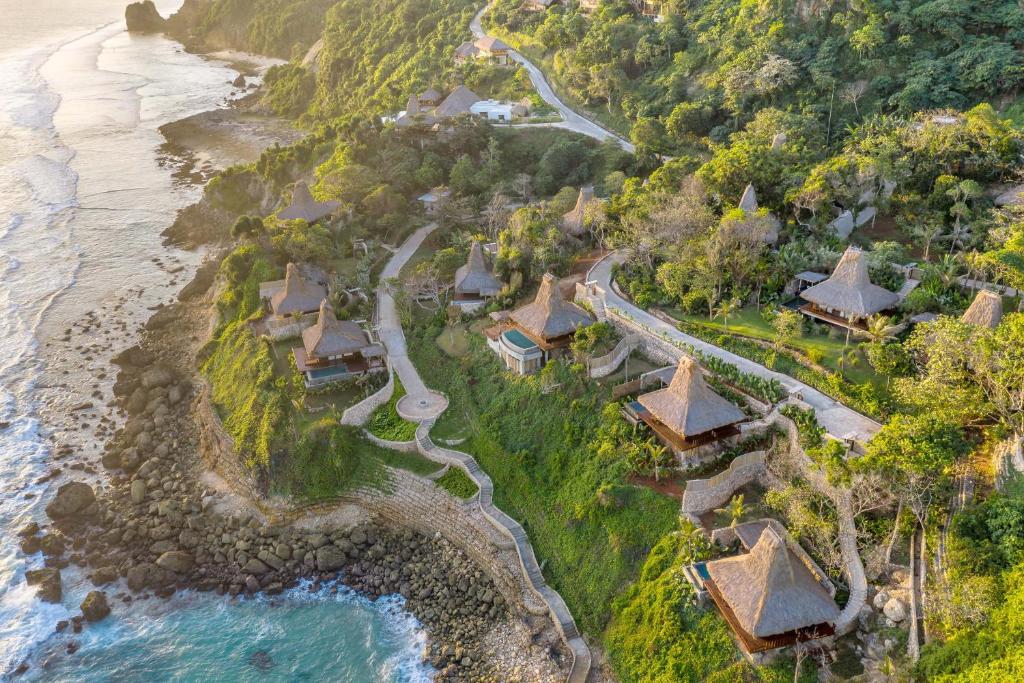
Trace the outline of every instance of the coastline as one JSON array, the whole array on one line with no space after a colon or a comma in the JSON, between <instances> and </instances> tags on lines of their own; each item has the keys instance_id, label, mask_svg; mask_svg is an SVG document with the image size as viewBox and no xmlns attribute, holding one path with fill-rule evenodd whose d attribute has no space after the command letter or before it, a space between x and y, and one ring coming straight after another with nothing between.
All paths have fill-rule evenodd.
<instances>
[{"instance_id":1,"label":"coastline","mask_svg":"<svg viewBox=\"0 0 1024 683\"><path fill-rule=\"evenodd\" d=\"M228 594L277 594L307 577L312 590L338 578L372 599L393 592L405 595L405 608L422 622L430 639L426 658L445 676L461 680L496 674L487 664L500 662L500 673L519 680L552 680L564 677L548 654L561 646L543 610L523 599L522 579L507 569L511 554L474 519L471 506L462 506L433 486L421 488L439 498L422 504L448 503L452 517L465 517L465 525L447 539L430 515L417 517L395 505L395 499L380 491L353 491L331 506L297 507L292 525L266 527L246 497L220 477L212 475L200 456L202 435L194 417L198 386L194 358L209 332L210 294L220 257L208 256L173 304L158 307L146 323L139 344L117 355L113 363L120 368L114 390L121 417L100 416L96 439L104 441L102 462L109 476L98 475L99 463L76 457L67 445L56 450L54 459L71 462L65 469L98 476L95 499L65 515L57 514L52 528L40 535L28 527L21 539L24 552L43 550L48 568L57 570L72 565L91 569L92 582L126 603L145 596L167 597L185 588ZM164 126L168 156L198 159L188 137L212 123L220 136L235 129L234 115L215 110ZM191 264L170 265L168 276L185 283ZM397 471L401 491L421 484L411 475ZM469 553L455 546L468 536L479 548ZM105 320L89 320L84 324L101 328ZM121 589L120 578L137 597ZM440 576L437 567L455 567Z\"/></svg>"}]
</instances>

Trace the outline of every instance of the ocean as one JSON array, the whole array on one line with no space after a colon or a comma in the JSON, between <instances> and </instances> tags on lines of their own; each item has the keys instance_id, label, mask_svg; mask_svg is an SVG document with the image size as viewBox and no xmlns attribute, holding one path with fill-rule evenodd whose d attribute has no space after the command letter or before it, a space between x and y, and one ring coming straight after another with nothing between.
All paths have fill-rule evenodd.
<instances>
[{"instance_id":1,"label":"ocean","mask_svg":"<svg viewBox=\"0 0 1024 683\"><path fill-rule=\"evenodd\" d=\"M50 606L37 600L23 579L25 570L43 565L41 556L23 557L18 547L16 531L32 520L44 522L43 507L63 478L41 481L54 468L54 454L61 446L94 457L100 452L95 430L112 395L109 357L131 343L154 306L171 301L203 256L162 246L160 235L179 209L198 199L201 189L176 179L160 148L160 125L226 104L235 91L229 83L238 74L226 64L196 57L162 36L131 36L123 29L123 0L0 0L0 482L0 680L21 663L30 662L29 680L271 680L410 681L427 679L429 673L419 662L425 636L396 596L373 604L345 590L314 595L299 587L271 600L240 600L186 593L167 601L114 602L114 616L78 635L54 634L56 621L71 617L90 585L73 570L64 570L64 603ZM181 2L156 2L165 17ZM80 646L76 654L64 654L70 639Z\"/></svg>"}]
</instances>

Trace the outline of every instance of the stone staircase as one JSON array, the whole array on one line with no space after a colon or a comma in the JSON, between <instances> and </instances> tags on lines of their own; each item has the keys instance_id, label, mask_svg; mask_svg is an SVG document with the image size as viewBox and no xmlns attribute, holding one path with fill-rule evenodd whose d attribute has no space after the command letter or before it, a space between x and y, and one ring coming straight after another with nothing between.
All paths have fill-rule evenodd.
<instances>
[{"instance_id":1,"label":"stone staircase","mask_svg":"<svg viewBox=\"0 0 1024 683\"><path fill-rule=\"evenodd\" d=\"M579 632L572 615L559 594L547 585L526 532L521 525L493 504L493 483L473 457L464 452L438 447L428 435L437 418L422 420L416 432L416 443L420 453L429 459L451 466L459 466L476 484L479 490L477 499L481 512L501 533L510 539L510 544L516 550L521 568L532 590L546 606L549 614L566 644L573 652L573 664L567 680L571 683L584 683L591 668L591 653Z\"/></svg>"}]
</instances>

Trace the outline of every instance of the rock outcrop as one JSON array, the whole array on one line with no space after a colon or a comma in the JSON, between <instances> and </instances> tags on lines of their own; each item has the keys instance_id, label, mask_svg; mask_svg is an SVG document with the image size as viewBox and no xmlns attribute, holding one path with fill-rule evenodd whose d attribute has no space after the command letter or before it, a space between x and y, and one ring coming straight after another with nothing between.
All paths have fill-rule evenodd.
<instances>
[{"instance_id":1,"label":"rock outcrop","mask_svg":"<svg viewBox=\"0 0 1024 683\"><path fill-rule=\"evenodd\" d=\"M80 606L85 620L89 622L96 622L101 620L110 614L111 610L107 601L106 594L101 591L90 591Z\"/></svg>"},{"instance_id":2,"label":"rock outcrop","mask_svg":"<svg viewBox=\"0 0 1024 683\"><path fill-rule=\"evenodd\" d=\"M166 29L166 20L158 12L152 0L145 0L129 4L125 10L125 18L128 32L148 33L160 32Z\"/></svg>"},{"instance_id":3,"label":"rock outcrop","mask_svg":"<svg viewBox=\"0 0 1024 683\"><path fill-rule=\"evenodd\" d=\"M52 520L59 520L64 519L87 512L88 508L95 502L95 495L93 489L87 484L83 482L70 482L61 486L53 500L46 507L46 513Z\"/></svg>"}]
</instances>

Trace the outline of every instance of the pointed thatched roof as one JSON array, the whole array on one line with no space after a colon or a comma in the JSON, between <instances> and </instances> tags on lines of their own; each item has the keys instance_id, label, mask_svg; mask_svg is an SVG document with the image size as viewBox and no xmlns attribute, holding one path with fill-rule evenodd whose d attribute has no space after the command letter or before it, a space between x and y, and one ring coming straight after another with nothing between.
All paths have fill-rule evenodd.
<instances>
[{"instance_id":1,"label":"pointed thatched roof","mask_svg":"<svg viewBox=\"0 0 1024 683\"><path fill-rule=\"evenodd\" d=\"M271 308L274 314L281 316L316 311L327 295L326 289L321 285L304 278L295 263L289 263L287 267L284 287L270 298Z\"/></svg>"},{"instance_id":2,"label":"pointed thatched roof","mask_svg":"<svg viewBox=\"0 0 1024 683\"><path fill-rule=\"evenodd\" d=\"M758 206L755 187L749 183L746 187L738 205L738 207L748 213L754 213L758 211Z\"/></svg>"},{"instance_id":3,"label":"pointed thatched roof","mask_svg":"<svg viewBox=\"0 0 1024 683\"><path fill-rule=\"evenodd\" d=\"M971 304L961 318L963 322L981 327L996 328L1002 319L1003 312L1002 297L997 293L987 290L980 290Z\"/></svg>"},{"instance_id":4,"label":"pointed thatched roof","mask_svg":"<svg viewBox=\"0 0 1024 683\"><path fill-rule=\"evenodd\" d=\"M302 332L303 345L308 358L325 358L358 352L370 344L366 334L358 324L349 320L338 321L327 299L321 301L317 322Z\"/></svg>"},{"instance_id":5,"label":"pointed thatched roof","mask_svg":"<svg viewBox=\"0 0 1024 683\"><path fill-rule=\"evenodd\" d=\"M425 91L418 95L418 99L423 102L427 102L434 103L439 102L442 96L440 92L433 88L429 88Z\"/></svg>"},{"instance_id":6,"label":"pointed thatched roof","mask_svg":"<svg viewBox=\"0 0 1024 683\"><path fill-rule=\"evenodd\" d=\"M584 222L586 207L595 200L594 186L582 186L579 192L576 204L574 208L562 216L561 225L564 231L573 236L581 236L584 232Z\"/></svg>"},{"instance_id":7,"label":"pointed thatched roof","mask_svg":"<svg viewBox=\"0 0 1024 683\"><path fill-rule=\"evenodd\" d=\"M482 248L479 242L474 241L471 246L469 256L466 264L457 269L455 277L455 293L471 293L483 295L495 295L501 290L501 283L491 272L485 261Z\"/></svg>"},{"instance_id":8,"label":"pointed thatched roof","mask_svg":"<svg viewBox=\"0 0 1024 683\"><path fill-rule=\"evenodd\" d=\"M472 42L466 41L461 44L455 49L454 53L456 57L465 58L476 58L480 53L480 49Z\"/></svg>"},{"instance_id":9,"label":"pointed thatched roof","mask_svg":"<svg viewBox=\"0 0 1024 683\"><path fill-rule=\"evenodd\" d=\"M294 187L291 205L277 214L279 218L288 220L299 219L312 223L329 215L342 205L340 201L317 202L313 198L305 181L299 181Z\"/></svg>"},{"instance_id":10,"label":"pointed thatched roof","mask_svg":"<svg viewBox=\"0 0 1024 683\"><path fill-rule=\"evenodd\" d=\"M821 283L804 290L799 296L819 306L836 311L853 318L865 318L897 304L899 299L897 294L871 283L869 278L866 254L858 248L850 246L846 251L830 277Z\"/></svg>"},{"instance_id":11,"label":"pointed thatched roof","mask_svg":"<svg viewBox=\"0 0 1024 683\"><path fill-rule=\"evenodd\" d=\"M540 288L533 302L514 311L509 317L526 331L543 340L553 339L572 333L578 328L588 325L592 322L591 316L581 308L564 300L559 289L557 280L554 275L547 273L542 278Z\"/></svg>"},{"instance_id":12,"label":"pointed thatched roof","mask_svg":"<svg viewBox=\"0 0 1024 683\"><path fill-rule=\"evenodd\" d=\"M760 639L820 624L833 623L840 613L838 607L825 589L808 569L790 550L785 540L768 525L749 553L708 562L706 568L715 585L745 631Z\"/></svg>"},{"instance_id":13,"label":"pointed thatched roof","mask_svg":"<svg viewBox=\"0 0 1024 683\"><path fill-rule=\"evenodd\" d=\"M481 50L488 52L507 51L511 49L508 45L499 39L491 36L485 36L475 41L474 45Z\"/></svg>"},{"instance_id":14,"label":"pointed thatched roof","mask_svg":"<svg viewBox=\"0 0 1024 683\"><path fill-rule=\"evenodd\" d=\"M405 112L406 116L414 116L420 113L420 108L419 99L415 95L411 95L408 99Z\"/></svg>"},{"instance_id":15,"label":"pointed thatched roof","mask_svg":"<svg viewBox=\"0 0 1024 683\"><path fill-rule=\"evenodd\" d=\"M684 437L688 438L745 420L745 414L736 406L717 394L707 386L699 366L691 357L682 356L671 382L667 388L641 395L637 400L663 424Z\"/></svg>"},{"instance_id":16,"label":"pointed thatched roof","mask_svg":"<svg viewBox=\"0 0 1024 683\"><path fill-rule=\"evenodd\" d=\"M433 113L435 119L441 119L449 117L453 117L463 114L469 113L472 105L481 99L478 95L464 86L460 85L449 94L436 108Z\"/></svg>"}]
</instances>

